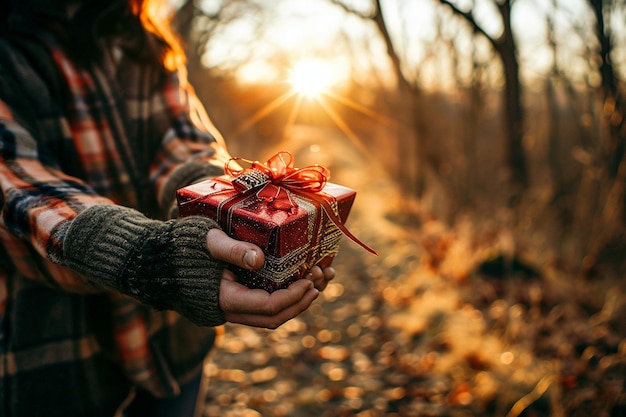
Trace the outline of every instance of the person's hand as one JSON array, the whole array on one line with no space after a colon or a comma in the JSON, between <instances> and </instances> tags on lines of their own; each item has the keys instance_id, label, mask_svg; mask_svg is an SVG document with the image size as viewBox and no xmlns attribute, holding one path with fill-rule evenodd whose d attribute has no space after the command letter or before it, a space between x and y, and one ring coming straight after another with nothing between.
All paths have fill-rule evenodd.
<instances>
[{"instance_id":1,"label":"person's hand","mask_svg":"<svg viewBox=\"0 0 626 417\"><path fill-rule=\"evenodd\" d=\"M250 289L236 282L236 276L230 271L224 270L220 287L219 303L227 321L252 326L274 329L306 310L317 297L320 292L314 286L326 287L327 282L334 277L334 269L314 267L305 279L297 280L287 288L275 291L271 294L263 290L257 289ZM251 243L235 240L229 237L222 231L218 229L212 229L207 235L207 246L212 256L231 264L250 270L260 269L264 263L264 254L259 247Z\"/></svg>"},{"instance_id":2,"label":"person's hand","mask_svg":"<svg viewBox=\"0 0 626 417\"><path fill-rule=\"evenodd\" d=\"M309 272L305 277L307 279L313 282L316 289L322 291L326 288L328 284L335 276L335 270L331 267L322 268L316 265Z\"/></svg>"}]
</instances>

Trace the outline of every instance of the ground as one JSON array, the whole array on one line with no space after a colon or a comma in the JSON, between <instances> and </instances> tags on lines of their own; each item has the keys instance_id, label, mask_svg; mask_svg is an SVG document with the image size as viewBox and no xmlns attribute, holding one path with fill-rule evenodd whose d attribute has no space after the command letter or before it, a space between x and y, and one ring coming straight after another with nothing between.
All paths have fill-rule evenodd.
<instances>
[{"instance_id":1,"label":"ground","mask_svg":"<svg viewBox=\"0 0 626 417\"><path fill-rule=\"evenodd\" d=\"M279 417L400 416L556 416L626 416L626 302L621 265L590 278L577 275L576 261L558 259L546 252L515 251L516 231L469 213L447 224L402 198L399 191L374 162L347 144L319 144L313 133L301 128L290 145L299 167L316 161L332 169L333 181L358 189L357 201L347 225L350 230L381 253L376 258L344 238L335 264L337 277L308 311L274 331L228 324L205 370L208 387L203 410L204 417L255 416Z\"/></svg>"}]
</instances>

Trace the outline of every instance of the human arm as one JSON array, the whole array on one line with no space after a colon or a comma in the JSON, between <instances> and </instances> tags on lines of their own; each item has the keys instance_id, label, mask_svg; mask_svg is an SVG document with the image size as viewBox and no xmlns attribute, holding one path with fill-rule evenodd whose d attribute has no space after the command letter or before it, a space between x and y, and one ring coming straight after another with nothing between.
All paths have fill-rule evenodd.
<instances>
[{"instance_id":1,"label":"human arm","mask_svg":"<svg viewBox=\"0 0 626 417\"><path fill-rule=\"evenodd\" d=\"M308 307L316 293L300 282L287 291L270 296L242 288L234 283L225 285L222 310L216 307L224 265L209 257L202 236L215 226L210 220L201 218L164 222L149 219L134 210L117 206L107 199L98 196L80 180L65 175L53 166L38 161L37 141L14 121L5 106L2 121L2 160L0 164L3 192L7 197L3 209L3 223L13 231L2 236L13 240L6 245L32 245L41 256L40 260L34 259L31 249L26 251L31 260L23 265L47 263L49 267L30 277L68 290L84 292L105 288L113 289L132 296L158 308L177 310L198 324L215 325L226 320L272 328ZM225 245L211 241L208 245L225 262L237 265L241 261L224 249ZM257 259L262 264L261 251ZM240 315L245 308L246 316Z\"/></svg>"},{"instance_id":2,"label":"human arm","mask_svg":"<svg viewBox=\"0 0 626 417\"><path fill-rule=\"evenodd\" d=\"M107 206L95 206L77 218L70 229L66 240L67 264L76 270L91 274L96 281L108 287L117 289L159 309L171 309L177 311L199 325L217 325L227 321L260 327L275 328L304 311L317 296L318 292L310 280L299 280L286 289L269 294L261 290L252 290L238 284L225 264L230 264L249 269L261 268L265 259L263 253L256 245L231 239L207 218L191 217L165 222L166 227L160 227L159 222L147 220L150 224L143 228L145 221L126 209ZM150 230L160 230L156 234ZM211 306L219 305L219 310Z\"/></svg>"},{"instance_id":3,"label":"human arm","mask_svg":"<svg viewBox=\"0 0 626 417\"><path fill-rule=\"evenodd\" d=\"M150 219L138 211L120 206L96 192L86 182L63 171L55 156L36 135L37 129L19 123L7 106L2 106L0 117L2 140L0 155L0 180L3 198L3 213L0 234L5 247L16 248L16 266L23 275L69 291L117 290L159 308L188 309L184 314L201 324L214 324L224 320L216 302L221 274L209 273L210 279L177 279L181 274L196 277L210 269L223 268L216 259L207 259L202 233L215 226L207 219L162 222ZM191 122L191 112L187 105L190 101L176 84L167 84L158 98L142 94L128 98L129 125L145 128L140 119L133 121L133 117L146 114L146 103L138 99L149 97L150 117L149 136L162 141L146 148L159 150L151 174L157 194L172 199L176 187L213 173L220 150L210 134ZM200 293L199 300L207 293L213 296L201 306L168 297L168 291L155 291L155 283L174 283L172 291ZM152 270L169 275L150 279ZM203 255L188 266L186 257ZM181 235L187 239L193 250L181 243ZM70 64L63 62L63 69L72 69ZM79 74L67 74L72 81ZM74 127L80 129L85 123ZM139 82L132 85L147 85Z\"/></svg>"},{"instance_id":4,"label":"human arm","mask_svg":"<svg viewBox=\"0 0 626 417\"><path fill-rule=\"evenodd\" d=\"M110 200L98 195L80 179L66 175L57 167L53 159L42 151L32 134L15 120L7 105L2 105L1 115L0 180L3 198L2 236L6 247L21 246L28 259L15 264L24 266L39 265L23 275L66 290L82 292L101 290L115 290L131 296L157 308L177 310L198 324L207 325L222 324L231 311L239 311L242 307L234 300L226 303L223 310L219 308L219 298L222 275L227 263L237 264L238 260L221 253L221 260L210 255L205 237L216 225L208 219L201 218L161 221L149 219L138 211L116 205ZM299 283L294 290L271 297L281 299L277 308L259 311L259 317L267 317L268 323L256 321L252 324L271 327L307 307L311 300ZM226 291L225 300L229 300L230 292Z\"/></svg>"}]
</instances>

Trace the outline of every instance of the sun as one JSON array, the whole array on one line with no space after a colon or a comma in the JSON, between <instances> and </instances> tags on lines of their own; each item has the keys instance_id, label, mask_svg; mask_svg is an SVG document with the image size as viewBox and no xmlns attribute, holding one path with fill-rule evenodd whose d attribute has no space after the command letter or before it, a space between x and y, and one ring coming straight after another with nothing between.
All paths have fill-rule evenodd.
<instances>
[{"instance_id":1,"label":"sun","mask_svg":"<svg viewBox=\"0 0 626 417\"><path fill-rule=\"evenodd\" d=\"M331 65L327 62L317 59L307 59L298 62L292 67L289 80L295 93L308 97L313 98L320 95L333 86L336 82L336 78Z\"/></svg>"}]
</instances>

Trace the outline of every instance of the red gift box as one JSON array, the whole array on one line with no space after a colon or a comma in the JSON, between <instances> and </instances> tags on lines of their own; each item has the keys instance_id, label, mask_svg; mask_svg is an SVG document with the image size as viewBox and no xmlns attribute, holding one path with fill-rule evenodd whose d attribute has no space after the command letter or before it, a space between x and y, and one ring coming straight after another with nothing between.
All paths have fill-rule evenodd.
<instances>
[{"instance_id":1,"label":"red gift box","mask_svg":"<svg viewBox=\"0 0 626 417\"><path fill-rule=\"evenodd\" d=\"M351 234L344 226L357 192L349 188L327 182L328 170L317 165L299 169L293 167L293 157L287 152L279 152L265 164L234 158L226 164L226 175L181 188L177 192L177 199L180 216L200 215L215 219L229 236L258 245L265 252L265 265L261 270L251 271L235 268L239 282L251 288L260 288L271 292L286 287L304 275L313 265L329 266L336 255L342 234L346 234L370 252L375 253ZM244 161L252 165L247 169L231 169L231 161Z\"/></svg>"}]
</instances>

